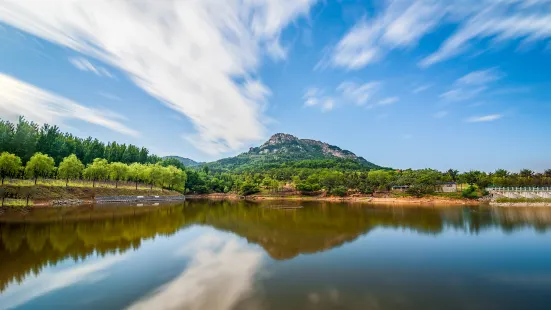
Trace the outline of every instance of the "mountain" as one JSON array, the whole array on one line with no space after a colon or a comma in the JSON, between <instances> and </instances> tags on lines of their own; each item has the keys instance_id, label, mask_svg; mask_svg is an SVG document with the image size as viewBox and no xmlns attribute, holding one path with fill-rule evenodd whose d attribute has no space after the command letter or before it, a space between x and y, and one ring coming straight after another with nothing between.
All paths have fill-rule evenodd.
<instances>
[{"instance_id":1,"label":"mountain","mask_svg":"<svg viewBox=\"0 0 551 310\"><path fill-rule=\"evenodd\" d=\"M166 156L162 158L165 159L175 159L179 161L186 167L194 167L199 166L203 164L202 162L197 162L191 159L178 156Z\"/></svg>"},{"instance_id":2,"label":"mountain","mask_svg":"<svg viewBox=\"0 0 551 310\"><path fill-rule=\"evenodd\" d=\"M382 168L349 151L327 143L310 139L301 139L289 134L277 133L259 147L251 147L248 152L233 157L222 159L209 164L210 167L215 168L234 170L235 169L249 169L252 167L275 168L284 164L294 164L295 166L315 168L329 168L339 166L351 169L378 169Z\"/></svg>"}]
</instances>

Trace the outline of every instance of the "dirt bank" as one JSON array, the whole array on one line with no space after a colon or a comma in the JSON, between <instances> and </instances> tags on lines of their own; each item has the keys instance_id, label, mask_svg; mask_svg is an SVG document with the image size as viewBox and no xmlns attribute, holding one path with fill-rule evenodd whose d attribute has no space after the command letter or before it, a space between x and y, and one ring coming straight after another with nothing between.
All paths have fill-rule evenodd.
<instances>
[{"instance_id":1,"label":"dirt bank","mask_svg":"<svg viewBox=\"0 0 551 310\"><path fill-rule=\"evenodd\" d=\"M81 203L93 203L96 196L176 196L181 194L174 191L155 189L151 190L147 189L122 188L102 187L73 187L51 186L40 185L36 186L22 186L4 185L0 187L5 193L6 197L10 198L23 199L30 193L30 198L33 202L33 207L41 207L53 205L73 205L77 202Z\"/></svg>"}]
</instances>

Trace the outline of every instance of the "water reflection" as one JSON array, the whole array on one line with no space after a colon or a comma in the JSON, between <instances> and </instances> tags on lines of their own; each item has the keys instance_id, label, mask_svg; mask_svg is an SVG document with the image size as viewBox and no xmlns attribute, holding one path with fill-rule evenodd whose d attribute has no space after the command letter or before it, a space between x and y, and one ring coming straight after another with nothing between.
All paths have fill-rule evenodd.
<instances>
[{"instance_id":1,"label":"water reflection","mask_svg":"<svg viewBox=\"0 0 551 310\"><path fill-rule=\"evenodd\" d=\"M447 242L440 244L432 263L428 257L415 262L415 255L435 250L417 239L408 244L404 232L422 236L453 236L452 231L464 235L477 235L487 231L489 236L496 232L525 237L527 230L545 233L551 226L551 210L542 208L497 209L481 207L465 208L371 207L367 206L325 203L302 203L302 209L283 209L263 208L270 203L256 204L245 202L209 202L205 201L166 206L124 206L40 209L25 213L10 211L0 216L0 300L9 301L9 307L25 303L29 300L83 282L89 283L101 281L114 272L113 266L128 266L127 260L139 263L143 245L164 246L162 240L168 240L163 248L149 252L160 256L147 264L156 264L152 275L145 272L149 265L142 263L140 271L148 279L120 304L135 309L210 309L261 309L253 283L267 255L276 262L289 262L266 283L266 297L276 306L280 301L277 296L270 296L270 292L297 285L295 299L303 304L298 308L323 308L356 303L359 308L374 307L382 303L381 296L391 298L393 308L413 297L396 289L392 298L377 290L389 284L410 287L435 278L408 270L414 277L392 277L393 271L386 270L388 262L404 259L398 249L380 242L396 239L400 250L411 255L399 268L416 268L446 263L451 258L459 271L470 257L450 248ZM484 276L484 281L501 285L548 286L550 277L546 274L498 272ZM496 264L483 251L487 245L470 240L468 245L461 239L452 239L460 249L479 250L477 264ZM358 287L368 287L369 283L359 286L338 285L320 286L316 284L341 281L362 283L370 278L383 281L367 293L358 291ZM341 251L330 251L356 240L363 235L373 237L368 245L346 247L355 251L346 255ZM192 233L198 226L210 229L184 242L179 239L183 232ZM445 285L458 286L467 285L470 280L456 276ZM328 255L310 256L307 264L298 269L292 267L305 259L300 254L324 253ZM344 264L339 275L325 268L334 262ZM332 256L332 260L322 263L315 260ZM165 264L169 266L165 273L157 272ZM117 279L128 277L128 271L120 273ZM293 301L293 293L286 292L288 301ZM445 257L447 249L457 257ZM288 304L280 304L272 309L285 308ZM304 274L304 279L296 279L298 273ZM368 260L371 269L365 269ZM434 286L435 291L444 286ZM54 272L51 266L59 266ZM526 239L529 246L532 239ZM71 261L71 267L64 268Z\"/></svg>"},{"instance_id":2,"label":"water reflection","mask_svg":"<svg viewBox=\"0 0 551 310\"><path fill-rule=\"evenodd\" d=\"M152 294L132 305L129 309L186 309L203 310L218 309L222 310L231 309L242 296L251 291L253 286L253 278L260 264L262 255L260 251L252 249L238 242L237 238L222 238L216 235L205 235L183 249L182 254L191 256L191 264L172 281L158 289Z\"/></svg>"}]
</instances>

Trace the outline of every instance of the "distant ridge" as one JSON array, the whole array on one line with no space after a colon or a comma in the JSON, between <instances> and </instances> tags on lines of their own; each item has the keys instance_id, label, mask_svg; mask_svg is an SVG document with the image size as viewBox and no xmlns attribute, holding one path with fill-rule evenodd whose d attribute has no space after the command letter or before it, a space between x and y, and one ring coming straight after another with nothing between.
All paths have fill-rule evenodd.
<instances>
[{"instance_id":1,"label":"distant ridge","mask_svg":"<svg viewBox=\"0 0 551 310\"><path fill-rule=\"evenodd\" d=\"M202 165L204 163L194 161L194 160L188 158L177 156L166 156L162 158L165 159L175 159L179 161L186 167L194 167Z\"/></svg>"}]
</instances>

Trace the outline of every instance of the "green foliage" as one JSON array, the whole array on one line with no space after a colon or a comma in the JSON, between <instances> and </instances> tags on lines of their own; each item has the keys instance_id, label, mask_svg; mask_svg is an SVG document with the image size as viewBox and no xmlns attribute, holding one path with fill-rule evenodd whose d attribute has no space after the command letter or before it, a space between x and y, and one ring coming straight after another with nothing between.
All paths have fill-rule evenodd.
<instances>
[{"instance_id":1,"label":"green foliage","mask_svg":"<svg viewBox=\"0 0 551 310\"><path fill-rule=\"evenodd\" d=\"M418 197L422 197L426 195L430 195L434 193L434 187L429 185L414 185L409 187L406 191L406 193L412 196Z\"/></svg>"},{"instance_id":2,"label":"green foliage","mask_svg":"<svg viewBox=\"0 0 551 310\"><path fill-rule=\"evenodd\" d=\"M144 148L139 148L133 145L119 144L115 142L111 142L106 145L98 140L90 137L86 139L79 138L67 133L61 132L57 126L52 126L45 124L41 127L35 123L27 121L21 116L16 124L6 121L0 120L0 152L8 152L17 155L22 159L22 163L25 165L36 152L47 154L53 158L56 164L58 164L69 155L73 154L85 164L90 164L96 158L104 158L111 162L121 162L129 164L134 162L145 163L155 163L161 160L159 157L154 155L150 155L148 149Z\"/></svg>"},{"instance_id":3,"label":"green foliage","mask_svg":"<svg viewBox=\"0 0 551 310\"><path fill-rule=\"evenodd\" d=\"M467 189L463 190L462 195L463 198L472 199L476 199L480 198L480 196L477 191L475 187L471 185Z\"/></svg>"},{"instance_id":4,"label":"green foliage","mask_svg":"<svg viewBox=\"0 0 551 310\"><path fill-rule=\"evenodd\" d=\"M126 164L118 162L114 162L109 165L109 176L111 180L115 181L116 187L118 187L118 182L122 180L126 180L128 173L129 168Z\"/></svg>"},{"instance_id":5,"label":"green foliage","mask_svg":"<svg viewBox=\"0 0 551 310\"><path fill-rule=\"evenodd\" d=\"M30 159L27 163L25 170L25 174L29 177L35 179L35 185L36 181L39 177L46 177L50 175L54 170L55 166L54 159L47 155L40 153L35 153Z\"/></svg>"},{"instance_id":6,"label":"green foliage","mask_svg":"<svg viewBox=\"0 0 551 310\"><path fill-rule=\"evenodd\" d=\"M329 194L335 196L344 197L347 193L347 188L341 185L339 186L337 186L330 191Z\"/></svg>"},{"instance_id":7,"label":"green foliage","mask_svg":"<svg viewBox=\"0 0 551 310\"><path fill-rule=\"evenodd\" d=\"M58 170L58 178L66 180L66 186L70 179L79 179L84 169L84 166L80 160L75 156L77 155L72 154L64 159L60 164Z\"/></svg>"},{"instance_id":8,"label":"green foliage","mask_svg":"<svg viewBox=\"0 0 551 310\"><path fill-rule=\"evenodd\" d=\"M259 187L255 184L247 183L243 183L240 190L240 194L244 196L251 195L260 192L260 191Z\"/></svg>"},{"instance_id":9,"label":"green foliage","mask_svg":"<svg viewBox=\"0 0 551 310\"><path fill-rule=\"evenodd\" d=\"M551 198L500 198L496 199L496 202L501 203L551 203Z\"/></svg>"},{"instance_id":10,"label":"green foliage","mask_svg":"<svg viewBox=\"0 0 551 310\"><path fill-rule=\"evenodd\" d=\"M0 156L0 176L2 180L3 185L6 177L15 177L20 171L22 167L22 162L20 158L16 155L4 152Z\"/></svg>"},{"instance_id":11,"label":"green foliage","mask_svg":"<svg viewBox=\"0 0 551 310\"><path fill-rule=\"evenodd\" d=\"M93 185L95 188L95 182L105 180L109 177L110 170L109 165L106 159L96 158L93 162L87 166L83 172L85 178L93 181Z\"/></svg>"}]
</instances>

